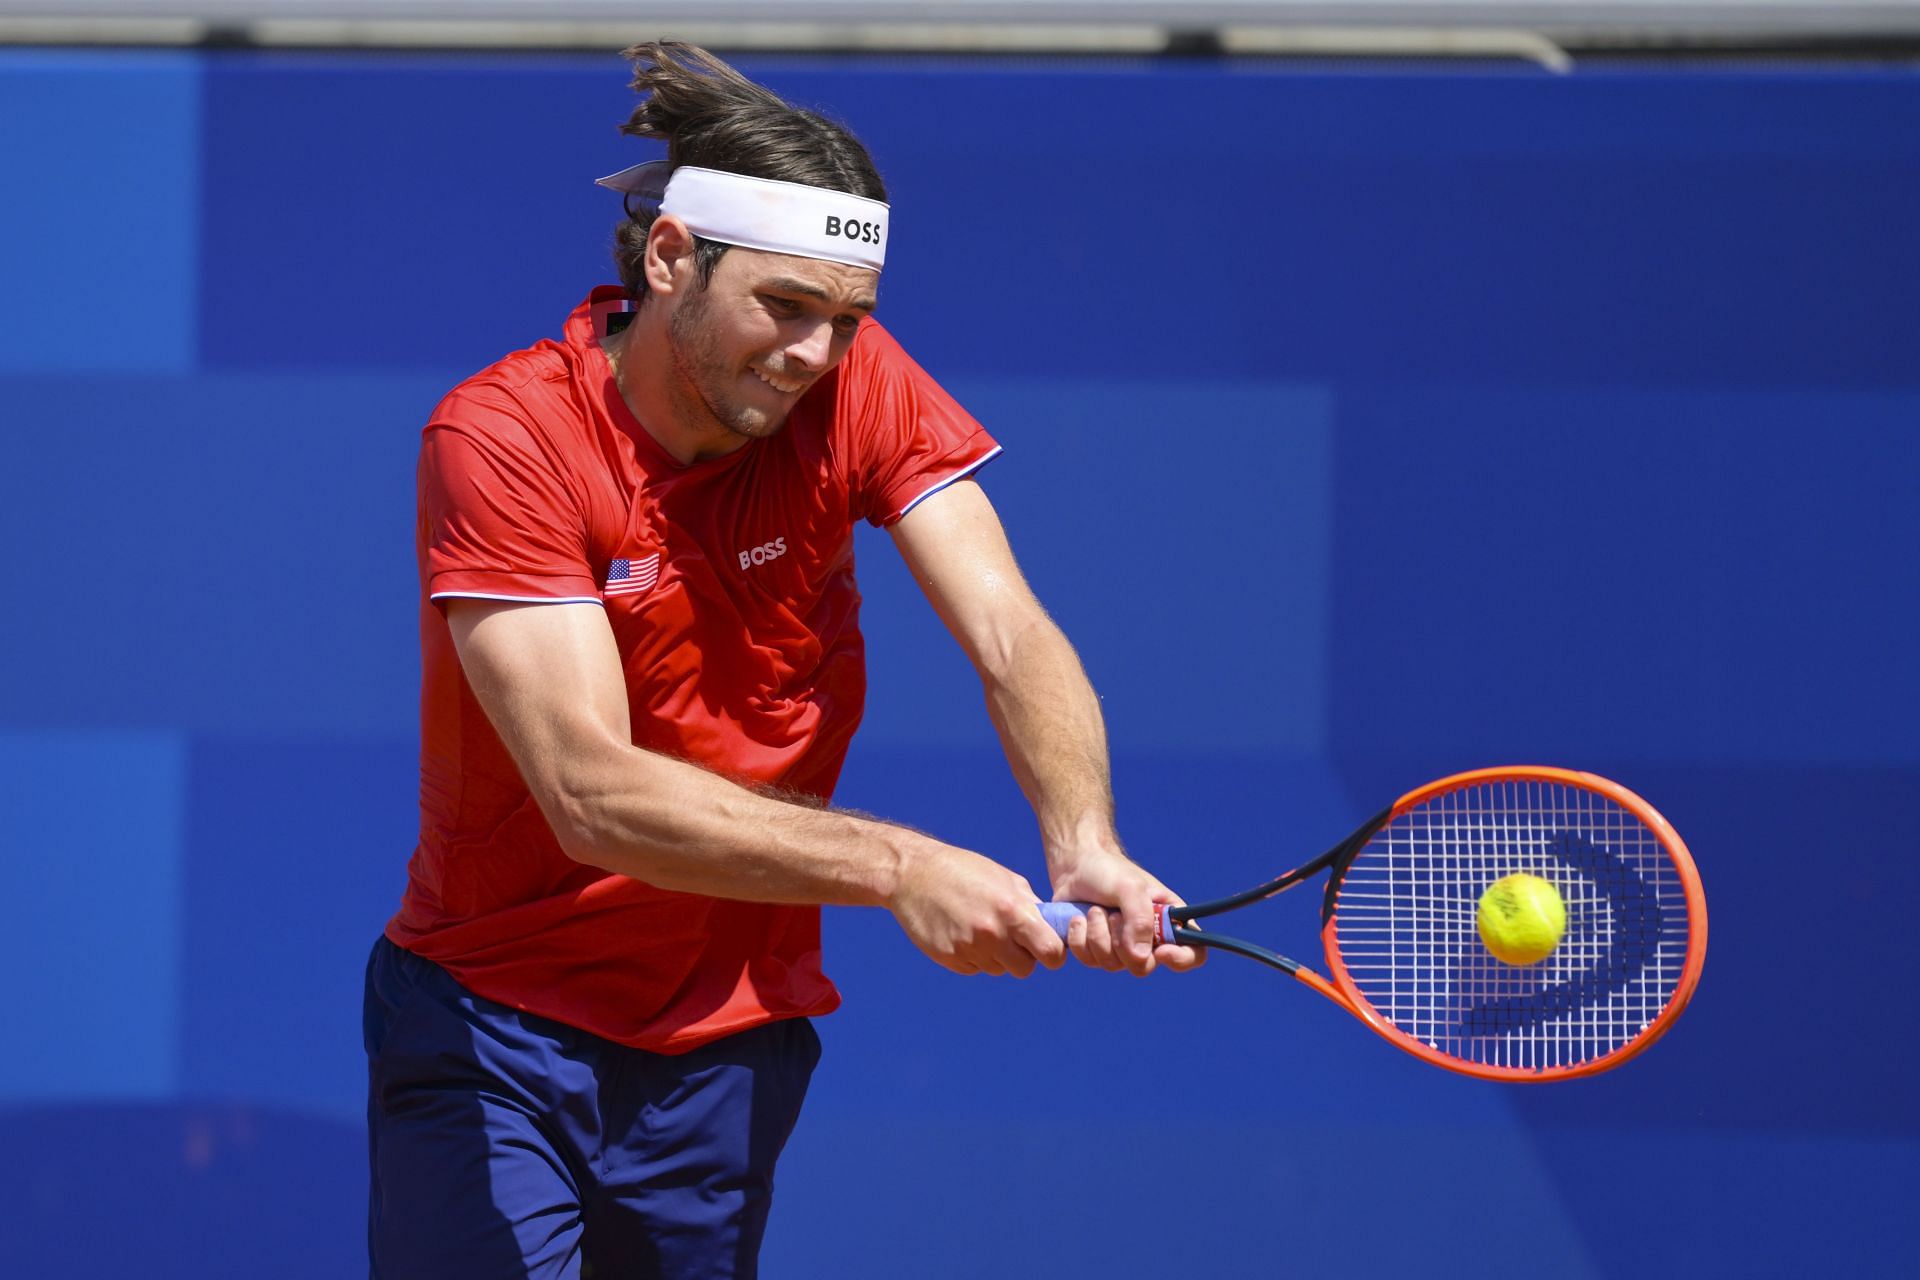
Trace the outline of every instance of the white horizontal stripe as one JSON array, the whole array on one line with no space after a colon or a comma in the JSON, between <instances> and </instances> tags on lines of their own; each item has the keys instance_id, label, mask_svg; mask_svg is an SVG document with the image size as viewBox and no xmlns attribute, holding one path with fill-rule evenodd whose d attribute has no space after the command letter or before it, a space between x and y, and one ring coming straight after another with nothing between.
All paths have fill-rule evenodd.
<instances>
[{"instance_id":1,"label":"white horizontal stripe","mask_svg":"<svg viewBox=\"0 0 1920 1280\"><path fill-rule=\"evenodd\" d=\"M449 598L465 598L484 599L517 602L552 604L559 603L600 603L599 597L539 597L513 596L474 592L437 592L430 595L430 601Z\"/></svg>"},{"instance_id":2,"label":"white horizontal stripe","mask_svg":"<svg viewBox=\"0 0 1920 1280\"><path fill-rule=\"evenodd\" d=\"M996 445L990 452L961 470L937 482L919 494L901 508L898 516L903 517L916 506L935 493L965 477L997 456L1002 450L1002 446Z\"/></svg>"}]
</instances>

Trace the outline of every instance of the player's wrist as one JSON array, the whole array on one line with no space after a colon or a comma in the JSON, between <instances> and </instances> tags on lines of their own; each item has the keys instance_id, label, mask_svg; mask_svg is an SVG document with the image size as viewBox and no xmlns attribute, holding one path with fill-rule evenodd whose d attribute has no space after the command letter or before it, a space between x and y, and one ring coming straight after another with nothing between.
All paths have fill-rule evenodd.
<instances>
[{"instance_id":1,"label":"player's wrist","mask_svg":"<svg viewBox=\"0 0 1920 1280\"><path fill-rule=\"evenodd\" d=\"M1043 849L1050 876L1056 883L1063 877L1072 875L1082 868L1113 859L1128 860L1124 847L1110 820L1104 817L1090 817L1075 824L1065 826L1054 832L1043 831Z\"/></svg>"},{"instance_id":2,"label":"player's wrist","mask_svg":"<svg viewBox=\"0 0 1920 1280\"><path fill-rule=\"evenodd\" d=\"M1075 803L1044 804L1036 807L1036 814L1043 842L1065 846L1119 843L1111 801L1102 797L1097 800L1084 798Z\"/></svg>"},{"instance_id":3,"label":"player's wrist","mask_svg":"<svg viewBox=\"0 0 1920 1280\"><path fill-rule=\"evenodd\" d=\"M921 876L928 859L928 846L933 843L925 837L906 829L877 824L875 856L871 861L868 888L872 895L873 904L891 910L896 908Z\"/></svg>"}]
</instances>

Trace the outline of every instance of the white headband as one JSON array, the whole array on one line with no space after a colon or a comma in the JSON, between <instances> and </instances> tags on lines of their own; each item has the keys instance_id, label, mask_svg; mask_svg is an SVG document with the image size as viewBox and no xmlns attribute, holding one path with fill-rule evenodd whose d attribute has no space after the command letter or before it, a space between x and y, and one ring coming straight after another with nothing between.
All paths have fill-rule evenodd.
<instances>
[{"instance_id":1,"label":"white headband","mask_svg":"<svg viewBox=\"0 0 1920 1280\"><path fill-rule=\"evenodd\" d=\"M883 263L889 213L888 204L839 191L688 166L671 169L665 160L645 163L596 180L598 185L632 195L680 218L694 235L732 245L835 262L879 271Z\"/></svg>"}]
</instances>

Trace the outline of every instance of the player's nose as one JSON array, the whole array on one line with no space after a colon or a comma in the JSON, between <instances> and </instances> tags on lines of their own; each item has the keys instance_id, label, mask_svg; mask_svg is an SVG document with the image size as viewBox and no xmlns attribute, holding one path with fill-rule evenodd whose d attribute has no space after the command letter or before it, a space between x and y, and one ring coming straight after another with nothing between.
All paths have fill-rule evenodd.
<instances>
[{"instance_id":1,"label":"player's nose","mask_svg":"<svg viewBox=\"0 0 1920 1280\"><path fill-rule=\"evenodd\" d=\"M794 364L802 366L809 372L817 372L825 368L829 360L833 334L831 323L822 322L807 326L802 334L796 336L786 347L784 353L788 360Z\"/></svg>"}]
</instances>

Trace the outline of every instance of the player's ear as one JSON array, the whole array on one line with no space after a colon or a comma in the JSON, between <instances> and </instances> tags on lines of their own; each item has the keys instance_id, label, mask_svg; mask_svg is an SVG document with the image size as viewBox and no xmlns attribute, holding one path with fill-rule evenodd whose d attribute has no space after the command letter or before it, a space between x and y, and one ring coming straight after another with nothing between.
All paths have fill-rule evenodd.
<instances>
[{"instance_id":1,"label":"player's ear","mask_svg":"<svg viewBox=\"0 0 1920 1280\"><path fill-rule=\"evenodd\" d=\"M673 214L663 214L657 217L649 229L643 263L643 271L650 294L670 295L685 289L695 270L695 239L685 223Z\"/></svg>"}]
</instances>

